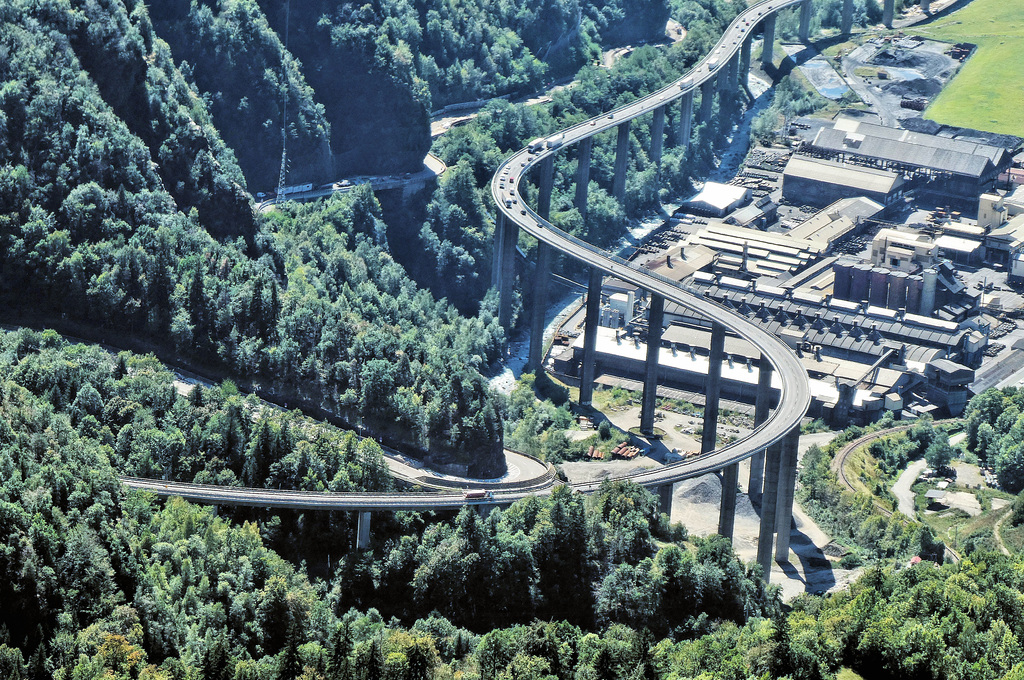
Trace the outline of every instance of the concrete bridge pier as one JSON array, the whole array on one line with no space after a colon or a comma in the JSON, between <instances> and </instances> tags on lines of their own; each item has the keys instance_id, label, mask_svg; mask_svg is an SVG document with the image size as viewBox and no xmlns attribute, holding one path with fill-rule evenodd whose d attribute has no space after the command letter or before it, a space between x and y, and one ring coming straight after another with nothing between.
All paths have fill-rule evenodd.
<instances>
[{"instance_id":1,"label":"concrete bridge pier","mask_svg":"<svg viewBox=\"0 0 1024 680\"><path fill-rule=\"evenodd\" d=\"M931 0L920 0L920 5L922 12L926 13L930 13L930 8Z\"/></svg>"},{"instance_id":2,"label":"concrete bridge pier","mask_svg":"<svg viewBox=\"0 0 1024 680\"><path fill-rule=\"evenodd\" d=\"M665 106L661 106L654 110L651 132L651 137L650 160L660 173L660 166L662 154L664 137L665 112Z\"/></svg>"},{"instance_id":3,"label":"concrete bridge pier","mask_svg":"<svg viewBox=\"0 0 1024 680\"><path fill-rule=\"evenodd\" d=\"M762 67L767 68L773 66L773 58L776 23L776 14L773 13L766 17L762 23L763 29L763 45L761 59Z\"/></svg>"},{"instance_id":4,"label":"concrete bridge pier","mask_svg":"<svg viewBox=\"0 0 1024 680\"><path fill-rule=\"evenodd\" d=\"M551 261L551 247L543 242L538 242L537 262L533 284L534 288L530 343L528 357L528 369L538 374L543 368L543 335ZM539 174L538 214L545 219L549 219L553 185L554 159L552 155L540 162Z\"/></svg>"},{"instance_id":5,"label":"concrete bridge pier","mask_svg":"<svg viewBox=\"0 0 1024 680\"><path fill-rule=\"evenodd\" d=\"M543 241L539 241L536 267L533 284L533 301L527 370L539 375L543 369L543 359L545 316L547 302L551 263L552 247Z\"/></svg>"},{"instance_id":6,"label":"concrete bridge pier","mask_svg":"<svg viewBox=\"0 0 1024 680\"><path fill-rule=\"evenodd\" d=\"M798 34L801 42L808 42L809 38L811 17L812 17L812 0L804 0L799 7L799 27Z\"/></svg>"},{"instance_id":7,"label":"concrete bridge pier","mask_svg":"<svg viewBox=\"0 0 1024 680\"><path fill-rule=\"evenodd\" d=\"M766 357L762 356L759 361L759 377L755 404L754 423L755 428L767 420L771 406L771 378L773 369L771 364ZM762 451L751 457L748 484L748 494L752 503L760 503L763 487L765 463L765 452Z\"/></svg>"},{"instance_id":8,"label":"concrete bridge pier","mask_svg":"<svg viewBox=\"0 0 1024 680\"><path fill-rule=\"evenodd\" d=\"M626 176L629 154L629 140L630 122L628 120L618 125L617 130L617 138L615 164L612 191L613 196L620 204L624 204L625 196Z\"/></svg>"},{"instance_id":9,"label":"concrete bridge pier","mask_svg":"<svg viewBox=\"0 0 1024 680\"><path fill-rule=\"evenodd\" d=\"M883 9L883 25L888 28L892 28L893 18L894 20L895 4L895 0L884 0Z\"/></svg>"},{"instance_id":10,"label":"concrete bridge pier","mask_svg":"<svg viewBox=\"0 0 1024 680\"><path fill-rule=\"evenodd\" d=\"M748 33L741 46L739 67L738 72L738 84L742 91L748 89L748 77L750 69L751 55L753 37Z\"/></svg>"},{"instance_id":11,"label":"concrete bridge pier","mask_svg":"<svg viewBox=\"0 0 1024 680\"><path fill-rule=\"evenodd\" d=\"M776 524L777 538L776 542L775 559L779 562L789 562L791 532L799 441L799 426L788 432L782 441L779 466L779 485Z\"/></svg>"},{"instance_id":12,"label":"concrete bridge pier","mask_svg":"<svg viewBox=\"0 0 1024 680\"><path fill-rule=\"evenodd\" d=\"M666 514L671 518L672 504L674 484L667 484L657 488L656 491L659 502L659 511Z\"/></svg>"},{"instance_id":13,"label":"concrete bridge pier","mask_svg":"<svg viewBox=\"0 0 1024 680\"><path fill-rule=\"evenodd\" d=\"M542 161L538 169L539 175L539 191L537 207L537 211L540 216L545 219L549 219L551 201L553 189L554 157L550 156Z\"/></svg>"},{"instance_id":14,"label":"concrete bridge pier","mask_svg":"<svg viewBox=\"0 0 1024 680\"><path fill-rule=\"evenodd\" d=\"M763 577L766 583L770 582L778 499L780 443L767 448L764 473L764 486L762 499L757 554L757 561L763 572Z\"/></svg>"},{"instance_id":15,"label":"concrete bridge pier","mask_svg":"<svg viewBox=\"0 0 1024 680\"><path fill-rule=\"evenodd\" d=\"M715 87L715 81L710 79L701 84L701 105L699 113L699 123L708 123L712 116Z\"/></svg>"},{"instance_id":16,"label":"concrete bridge pier","mask_svg":"<svg viewBox=\"0 0 1024 680\"><path fill-rule=\"evenodd\" d=\"M854 0L844 0L842 9L841 32L843 35L847 35L852 32L853 20ZM922 0L922 8L924 7L924 3L928 0Z\"/></svg>"},{"instance_id":17,"label":"concrete bridge pier","mask_svg":"<svg viewBox=\"0 0 1024 680\"><path fill-rule=\"evenodd\" d=\"M370 528L371 512L367 511L358 512L356 544L356 550L368 550L370 546Z\"/></svg>"},{"instance_id":18,"label":"concrete bridge pier","mask_svg":"<svg viewBox=\"0 0 1024 680\"><path fill-rule=\"evenodd\" d=\"M596 359L596 343L600 314L600 303L603 279L603 271L593 267L590 272L586 304L586 311L581 381L580 386L580 405L585 406L591 405L592 401Z\"/></svg>"},{"instance_id":19,"label":"concrete bridge pier","mask_svg":"<svg viewBox=\"0 0 1024 680\"><path fill-rule=\"evenodd\" d=\"M593 139L591 136L580 141L578 147L578 163L576 177L576 183L574 204L579 212L583 221L586 222L590 170Z\"/></svg>"},{"instance_id":20,"label":"concrete bridge pier","mask_svg":"<svg viewBox=\"0 0 1024 680\"><path fill-rule=\"evenodd\" d=\"M677 144L683 147L683 152L686 153L690 143L693 113L693 104L694 94L692 89L681 97L681 107L679 123L677 131Z\"/></svg>"},{"instance_id":21,"label":"concrete bridge pier","mask_svg":"<svg viewBox=\"0 0 1024 680\"><path fill-rule=\"evenodd\" d=\"M705 385L705 403L701 447L701 453L707 453L715 450L717 443L717 430L719 411L719 397L721 386L722 363L724 359L725 326L720 323L713 322L710 342L709 369Z\"/></svg>"},{"instance_id":22,"label":"concrete bridge pier","mask_svg":"<svg viewBox=\"0 0 1024 680\"><path fill-rule=\"evenodd\" d=\"M739 468L739 464L733 464L722 469L722 502L721 500L718 534L728 539L732 543L734 532Z\"/></svg>"},{"instance_id":23,"label":"concrete bridge pier","mask_svg":"<svg viewBox=\"0 0 1024 680\"><path fill-rule=\"evenodd\" d=\"M494 226L493 241L492 268L491 287L498 287L501 279L503 246L503 239L504 225L506 220L504 213L498 210Z\"/></svg>"},{"instance_id":24,"label":"concrete bridge pier","mask_svg":"<svg viewBox=\"0 0 1024 680\"><path fill-rule=\"evenodd\" d=\"M640 431L644 434L654 434L654 418L656 406L656 396L659 368L659 353L663 331L664 311L664 297L650 292L650 302L648 322L646 369L642 399Z\"/></svg>"},{"instance_id":25,"label":"concrete bridge pier","mask_svg":"<svg viewBox=\"0 0 1024 680\"><path fill-rule=\"evenodd\" d=\"M737 53L732 56L722 67L719 73L718 82L718 90L720 93L733 92L736 88L736 81L738 68L739 54Z\"/></svg>"},{"instance_id":26,"label":"concrete bridge pier","mask_svg":"<svg viewBox=\"0 0 1024 680\"><path fill-rule=\"evenodd\" d=\"M519 226L511 221L500 217L503 228L496 230L496 249L500 254L500 265L497 286L499 293L499 324L507 331L511 330L513 291L515 272L515 265L516 249L519 233Z\"/></svg>"}]
</instances>

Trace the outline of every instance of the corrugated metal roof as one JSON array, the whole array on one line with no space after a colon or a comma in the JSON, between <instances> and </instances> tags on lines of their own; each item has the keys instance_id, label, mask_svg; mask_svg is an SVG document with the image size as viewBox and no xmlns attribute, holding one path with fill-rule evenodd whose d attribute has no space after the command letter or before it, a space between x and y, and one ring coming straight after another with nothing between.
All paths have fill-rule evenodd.
<instances>
[{"instance_id":1,"label":"corrugated metal roof","mask_svg":"<svg viewBox=\"0 0 1024 680\"><path fill-rule=\"evenodd\" d=\"M764 324L776 335L784 329L811 330L818 314L828 328L839 322L846 330L847 335L856 339L866 338L870 340L872 331L876 331L885 339L940 348L948 352L958 348L967 330L959 329L957 324L909 314L902 320L886 317L893 312L879 308L870 308L877 314L870 316L859 308L851 310L848 302L833 300L828 305L764 295L760 286L756 291L733 287L726 288L715 284L713 279L708 281L695 279L692 285L696 291L736 309L745 304L749 309L749 315L756 316L764 309L770 315L771 321ZM686 314L680 309L675 312Z\"/></svg>"},{"instance_id":2,"label":"corrugated metal roof","mask_svg":"<svg viewBox=\"0 0 1024 680\"><path fill-rule=\"evenodd\" d=\"M928 146L965 154L984 156L997 165L1004 159L1007 153L1003 148L964 139L957 139L870 123L845 116L839 116L834 123L835 128L857 134L923 146Z\"/></svg>"},{"instance_id":3,"label":"corrugated metal roof","mask_svg":"<svg viewBox=\"0 0 1024 680\"><path fill-rule=\"evenodd\" d=\"M887 195L902 183L902 179L894 172L869 168L802 156L793 155L783 171L784 177L794 177L848 187L872 193Z\"/></svg>"},{"instance_id":4,"label":"corrugated metal roof","mask_svg":"<svg viewBox=\"0 0 1024 680\"><path fill-rule=\"evenodd\" d=\"M970 177L979 178L995 167L991 155L987 150L994 147L985 147L986 153L971 153L984 145L971 144L959 150L922 143L919 137L900 135L886 137L862 132L850 133L843 129L820 128L811 146L829 151L849 154L890 161ZM1003 155L995 154L1001 163ZM1001 154L1006 153L1001 149L996 149ZM942 142L953 141L942 138Z\"/></svg>"}]
</instances>

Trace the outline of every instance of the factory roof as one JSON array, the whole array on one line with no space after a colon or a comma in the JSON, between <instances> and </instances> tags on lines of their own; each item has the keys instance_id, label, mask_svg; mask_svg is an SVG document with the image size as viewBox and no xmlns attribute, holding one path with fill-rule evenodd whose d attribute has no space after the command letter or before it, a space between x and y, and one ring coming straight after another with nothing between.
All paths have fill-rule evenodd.
<instances>
[{"instance_id":1,"label":"factory roof","mask_svg":"<svg viewBox=\"0 0 1024 680\"><path fill-rule=\"evenodd\" d=\"M811 146L830 151L847 153L960 175L980 178L993 167L998 167L1006 163L1008 156L1005 149L973 142L942 137L895 128L890 128L841 117L831 127L821 127Z\"/></svg>"},{"instance_id":2,"label":"factory roof","mask_svg":"<svg viewBox=\"0 0 1024 680\"><path fill-rule=\"evenodd\" d=\"M680 281L690 276L695 272L712 263L716 252L706 247L698 245L686 248L674 247L662 254L645 263L644 266L661 275L676 281Z\"/></svg>"},{"instance_id":3,"label":"factory roof","mask_svg":"<svg viewBox=\"0 0 1024 680\"><path fill-rule=\"evenodd\" d=\"M855 197L840 200L828 206L792 229L785 233L787 237L802 239L814 239L830 243L834 240L842 237L857 225L861 219L874 216L883 210L884 206L865 197Z\"/></svg>"},{"instance_id":4,"label":"factory roof","mask_svg":"<svg viewBox=\"0 0 1024 680\"><path fill-rule=\"evenodd\" d=\"M691 204L700 203L710 206L720 211L727 210L735 203L744 199L750 194L750 190L744 187L708 181L700 191L687 202Z\"/></svg>"},{"instance_id":5,"label":"factory roof","mask_svg":"<svg viewBox=\"0 0 1024 680\"><path fill-rule=\"evenodd\" d=\"M750 228L725 225L710 225L688 237L687 247L704 246L738 262L742 260L746 248L749 269L772 275L790 272L803 268L811 261L821 255L825 244L814 241L788 238L784 235L769 233Z\"/></svg>"},{"instance_id":6,"label":"factory roof","mask_svg":"<svg viewBox=\"0 0 1024 680\"><path fill-rule=\"evenodd\" d=\"M862 337L888 339L903 343L937 347L946 351L959 346L963 337L970 330L962 329L955 323L913 314L904 314L901 320L897 312L883 308L858 306L850 310L851 303L833 299L826 301L819 295L809 295L802 291L796 291L788 298L766 293L764 286L740 288L727 285L723 276L721 282L716 282L713 275L697 272L694 276L692 284L695 291L706 295L745 315L756 316L769 331L778 334L785 330L791 329L802 334L809 329L833 328L837 322L847 334ZM666 310L672 312L675 308L667 304ZM833 337L842 337L834 332Z\"/></svg>"},{"instance_id":7,"label":"factory roof","mask_svg":"<svg viewBox=\"0 0 1024 680\"><path fill-rule=\"evenodd\" d=\"M600 326L597 330L596 350L598 354L612 355L642 363L646 362L646 344L623 336L616 340L613 329ZM707 354L698 353L693 356L688 352L662 347L659 351L658 366L703 375L708 374L709 360ZM834 378L863 373L863 364L828 357L820 361L808 354L804 354L803 362L813 373ZM757 385L759 377L758 362L734 361L730 363L727 358L722 365L722 379L749 385L752 390ZM834 385L834 379L826 380L811 378L809 382L812 397L826 403L835 403L838 398L838 392ZM872 383L887 391L900 378L900 372L882 368ZM871 396L871 390L857 390L854 401L856 405ZM582 334L573 341L573 350L582 351L584 339ZM772 373L772 388L779 388L781 384L779 375ZM695 335L711 333L698 329L689 329Z\"/></svg>"},{"instance_id":8,"label":"factory roof","mask_svg":"<svg viewBox=\"0 0 1024 680\"><path fill-rule=\"evenodd\" d=\"M1009 153L1004 148L965 139L958 139L874 124L862 120L840 115L835 121L835 128L858 134L894 141L985 157L997 165L1005 159L1009 159Z\"/></svg>"},{"instance_id":9,"label":"factory roof","mask_svg":"<svg viewBox=\"0 0 1024 680\"><path fill-rule=\"evenodd\" d=\"M734 212L726 219L731 223L741 226L745 226L756 220L761 218L765 214L763 210L753 203Z\"/></svg>"},{"instance_id":10,"label":"factory roof","mask_svg":"<svg viewBox=\"0 0 1024 680\"><path fill-rule=\"evenodd\" d=\"M888 194L903 183L901 177L893 172L803 156L793 155L784 169L784 176L803 178L825 183L849 187L870 193L881 194Z\"/></svg>"},{"instance_id":11,"label":"factory roof","mask_svg":"<svg viewBox=\"0 0 1024 680\"><path fill-rule=\"evenodd\" d=\"M941 250L949 250L964 253L973 253L981 248L981 243L975 240L948 235L943 235L936 238L935 243Z\"/></svg>"},{"instance_id":12,"label":"factory roof","mask_svg":"<svg viewBox=\"0 0 1024 680\"><path fill-rule=\"evenodd\" d=\"M1000 243L1013 250L1024 243L1024 213L1013 218L1006 223L993 229L987 236L988 243Z\"/></svg>"}]
</instances>

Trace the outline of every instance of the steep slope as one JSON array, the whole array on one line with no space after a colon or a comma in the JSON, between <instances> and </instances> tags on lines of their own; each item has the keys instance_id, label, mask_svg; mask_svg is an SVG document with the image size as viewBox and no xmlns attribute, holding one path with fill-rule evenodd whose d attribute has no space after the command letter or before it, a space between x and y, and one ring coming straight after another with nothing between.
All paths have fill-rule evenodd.
<instances>
[{"instance_id":1,"label":"steep slope","mask_svg":"<svg viewBox=\"0 0 1024 680\"><path fill-rule=\"evenodd\" d=\"M335 174L380 174L419 170L430 144L429 127L426 104L427 95L415 81L408 55L397 50L386 40L380 40L375 25L377 21L372 5L340 4L324 0L291 3L288 21L291 33L287 44L303 65L303 74L318 95L331 126L330 140ZM286 21L285 0L260 0L260 4L278 35L284 35Z\"/></svg>"},{"instance_id":2,"label":"steep slope","mask_svg":"<svg viewBox=\"0 0 1024 680\"><path fill-rule=\"evenodd\" d=\"M214 122L228 144L234 151L252 190L276 187L279 178L282 117L286 101L288 121L288 184L322 181L332 178L330 128L323 106L318 104L295 59L286 50L254 0L233 0L221 4L216 10L205 4L163 2L153 3L150 10L157 33L169 43L176 61L192 75L197 86L207 95Z\"/></svg>"},{"instance_id":3,"label":"steep slope","mask_svg":"<svg viewBox=\"0 0 1024 680\"><path fill-rule=\"evenodd\" d=\"M387 232L372 192L361 189L332 202L255 218L232 156L211 125L203 101L187 88L164 43L152 37L144 7L137 5L130 17L122 5L85 0L17 0L0 8L0 311L9 319L75 325L76 334L128 344L144 340L165 355L212 373L273 388L283 401L302 402L333 417L359 423L392 444L411 451L424 450L487 474L502 471L500 402L491 395L477 368L494 359L503 336L492 316L469 320L417 288L383 248Z\"/></svg>"}]
</instances>

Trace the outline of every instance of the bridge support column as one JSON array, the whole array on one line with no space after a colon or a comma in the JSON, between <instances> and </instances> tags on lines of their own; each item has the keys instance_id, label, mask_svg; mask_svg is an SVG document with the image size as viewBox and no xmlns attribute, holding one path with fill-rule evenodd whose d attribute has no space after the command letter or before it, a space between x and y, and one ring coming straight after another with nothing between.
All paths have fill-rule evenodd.
<instances>
[{"instance_id":1,"label":"bridge support column","mask_svg":"<svg viewBox=\"0 0 1024 680\"><path fill-rule=\"evenodd\" d=\"M764 482L764 489L762 499L757 554L757 561L763 572L763 577L766 583L770 582L778 497L780 444L775 444L767 449L766 456Z\"/></svg>"},{"instance_id":2,"label":"bridge support column","mask_svg":"<svg viewBox=\"0 0 1024 680\"><path fill-rule=\"evenodd\" d=\"M755 428L767 420L771 406L771 378L773 369L766 357L762 356L759 362L759 377L755 405L754 424ZM760 503L764 479L765 453L761 451L751 457L748 484L748 494L752 503Z\"/></svg>"},{"instance_id":3,"label":"bridge support column","mask_svg":"<svg viewBox=\"0 0 1024 680\"><path fill-rule=\"evenodd\" d=\"M537 261L533 285L533 306L531 318L531 330L527 369L539 376L543 369L544 327L548 288L550 276L551 248L547 243L540 241L538 245Z\"/></svg>"},{"instance_id":4,"label":"bridge support column","mask_svg":"<svg viewBox=\"0 0 1024 680\"><path fill-rule=\"evenodd\" d=\"M501 255L500 271L498 284L499 296L499 323L507 332L511 330L513 293L515 273L515 260L519 231L519 227L510 220L502 219L503 227L501 233L499 246Z\"/></svg>"},{"instance_id":5,"label":"bridge support column","mask_svg":"<svg viewBox=\"0 0 1024 680\"><path fill-rule=\"evenodd\" d=\"M590 272L587 296L583 354L580 389L580 405L585 406L591 405L592 401L596 359L596 343L600 314L600 303L603 279L603 272L593 267Z\"/></svg>"},{"instance_id":6,"label":"bridge support column","mask_svg":"<svg viewBox=\"0 0 1024 680\"><path fill-rule=\"evenodd\" d=\"M737 490L739 470L739 465L735 463L728 466L722 470L722 497L718 530L718 534L732 541L734 532L735 517L737 498Z\"/></svg>"},{"instance_id":7,"label":"bridge support column","mask_svg":"<svg viewBox=\"0 0 1024 680\"><path fill-rule=\"evenodd\" d=\"M687 153L690 142L693 114L693 104L694 94L692 89L681 97L681 107L679 123L677 134L677 144L683 147L683 152Z\"/></svg>"},{"instance_id":8,"label":"bridge support column","mask_svg":"<svg viewBox=\"0 0 1024 680\"><path fill-rule=\"evenodd\" d=\"M883 9L883 25L888 28L891 28L893 23L895 8L895 0L884 0Z\"/></svg>"},{"instance_id":9,"label":"bridge support column","mask_svg":"<svg viewBox=\"0 0 1024 680\"><path fill-rule=\"evenodd\" d=\"M708 123L711 119L715 86L714 80L707 80L701 86L701 93L702 97L699 115L699 123Z\"/></svg>"},{"instance_id":10,"label":"bridge support column","mask_svg":"<svg viewBox=\"0 0 1024 680\"><path fill-rule=\"evenodd\" d=\"M497 506L494 504L477 504L475 507L477 512L482 519L486 519L490 514Z\"/></svg>"},{"instance_id":11,"label":"bridge support column","mask_svg":"<svg viewBox=\"0 0 1024 680\"><path fill-rule=\"evenodd\" d=\"M717 442L717 428L719 412L719 396L721 385L722 364L724 357L725 326L717 322L713 322L710 344L709 369L705 385L705 403L701 447L701 453L708 453L715 449Z\"/></svg>"},{"instance_id":12,"label":"bridge support column","mask_svg":"<svg viewBox=\"0 0 1024 680\"><path fill-rule=\"evenodd\" d=\"M809 38L811 17L812 17L812 0L804 0L801 4L799 10L799 30L798 34L801 42L807 42Z\"/></svg>"},{"instance_id":13,"label":"bridge support column","mask_svg":"<svg viewBox=\"0 0 1024 680\"><path fill-rule=\"evenodd\" d=\"M799 441L799 427L795 427L785 437L782 441L779 468L779 486L776 525L777 535L775 558L777 562L789 562L791 532Z\"/></svg>"},{"instance_id":14,"label":"bridge support column","mask_svg":"<svg viewBox=\"0 0 1024 680\"><path fill-rule=\"evenodd\" d=\"M538 242L537 261L534 279L533 302L531 321L531 332L528 359L528 369L539 375L543 368L543 342L544 320L547 302L547 292L550 275L551 249L545 242ZM553 186L554 158L550 156L540 163L539 174L538 214L545 219L549 219Z\"/></svg>"},{"instance_id":15,"label":"bridge support column","mask_svg":"<svg viewBox=\"0 0 1024 680\"><path fill-rule=\"evenodd\" d=\"M748 80L751 58L751 51L753 38L749 33L741 45L738 78L738 84L742 91L748 89Z\"/></svg>"},{"instance_id":16,"label":"bridge support column","mask_svg":"<svg viewBox=\"0 0 1024 680\"><path fill-rule=\"evenodd\" d=\"M737 88L740 55L737 51L729 60L720 72L719 83L719 92L734 92Z\"/></svg>"},{"instance_id":17,"label":"bridge support column","mask_svg":"<svg viewBox=\"0 0 1024 680\"><path fill-rule=\"evenodd\" d=\"M920 5L922 12L930 14L930 8L931 0L920 0Z\"/></svg>"},{"instance_id":18,"label":"bridge support column","mask_svg":"<svg viewBox=\"0 0 1024 680\"><path fill-rule=\"evenodd\" d=\"M854 0L844 0L843 2L841 24L841 33L846 36L852 32L853 20ZM926 0L922 0L922 9L923 7Z\"/></svg>"},{"instance_id":19,"label":"bridge support column","mask_svg":"<svg viewBox=\"0 0 1024 680\"><path fill-rule=\"evenodd\" d=\"M538 185L539 191L538 198L537 211L540 216L545 219L549 219L551 200L553 188L554 156L549 156L542 161L538 169L539 173L539 181Z\"/></svg>"},{"instance_id":20,"label":"bridge support column","mask_svg":"<svg viewBox=\"0 0 1024 680\"><path fill-rule=\"evenodd\" d=\"M614 197L620 204L624 203L625 196L626 174L629 157L629 140L630 122L628 120L618 125L617 129L618 133L617 136L616 153L612 192Z\"/></svg>"},{"instance_id":21,"label":"bridge support column","mask_svg":"<svg viewBox=\"0 0 1024 680\"><path fill-rule=\"evenodd\" d=\"M499 287L502 273L503 235L505 218L504 213L498 210L494 226L493 242L491 287Z\"/></svg>"},{"instance_id":22,"label":"bridge support column","mask_svg":"<svg viewBox=\"0 0 1024 680\"><path fill-rule=\"evenodd\" d=\"M370 546L370 528L371 512L367 511L358 512L356 546L356 550L367 550Z\"/></svg>"},{"instance_id":23,"label":"bridge support column","mask_svg":"<svg viewBox=\"0 0 1024 680\"><path fill-rule=\"evenodd\" d=\"M657 488L656 492L659 500L659 511L666 514L671 518L672 505L674 484L667 484Z\"/></svg>"},{"instance_id":24,"label":"bridge support column","mask_svg":"<svg viewBox=\"0 0 1024 680\"><path fill-rule=\"evenodd\" d=\"M584 222L586 221L590 170L593 139L592 136L580 141L578 147L578 163L576 177L575 199L574 202Z\"/></svg>"},{"instance_id":25,"label":"bridge support column","mask_svg":"<svg viewBox=\"0 0 1024 680\"><path fill-rule=\"evenodd\" d=\"M640 430L644 434L653 434L656 403L657 382L659 370L659 353L663 329L664 311L664 297L650 292L650 302L648 322L646 369L642 401Z\"/></svg>"},{"instance_id":26,"label":"bridge support column","mask_svg":"<svg viewBox=\"0 0 1024 680\"><path fill-rule=\"evenodd\" d=\"M650 158L653 165L657 168L660 174L660 166L662 154L664 136L665 110L665 106L660 106L653 113L653 119L651 131L651 139Z\"/></svg>"},{"instance_id":27,"label":"bridge support column","mask_svg":"<svg viewBox=\"0 0 1024 680\"><path fill-rule=\"evenodd\" d=\"M766 69L773 65L773 59L776 23L776 15L773 13L766 17L763 22L763 45L761 59L762 67Z\"/></svg>"}]
</instances>

